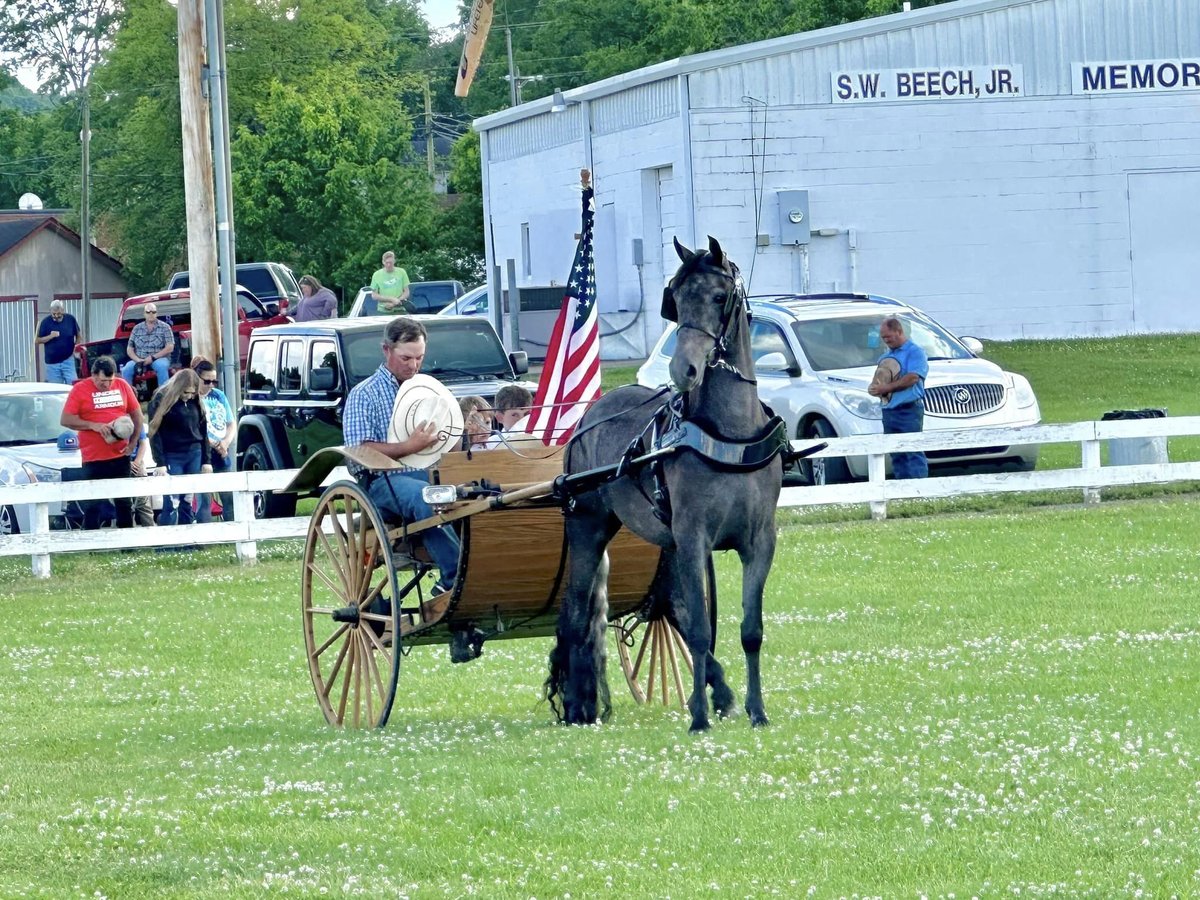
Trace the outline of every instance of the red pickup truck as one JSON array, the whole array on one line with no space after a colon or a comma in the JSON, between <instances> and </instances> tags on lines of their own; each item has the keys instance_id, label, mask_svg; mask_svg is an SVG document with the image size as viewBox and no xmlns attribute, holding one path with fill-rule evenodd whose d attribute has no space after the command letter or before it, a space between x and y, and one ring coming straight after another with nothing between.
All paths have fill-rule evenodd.
<instances>
[{"instance_id":1,"label":"red pickup truck","mask_svg":"<svg viewBox=\"0 0 1200 900\"><path fill-rule=\"evenodd\" d=\"M160 321L167 322L175 336L175 346L169 365L171 373L190 364L191 356L191 316L190 289L170 290L129 297L122 306L113 338L81 344L76 347L76 356L81 378L89 372L91 364L98 356L111 355L119 367L128 360L127 347L133 327L144 320L144 304L153 303L157 306ZM241 370L245 369L250 333L256 328L290 322L290 318L281 314L277 303L264 304L245 288L238 286L236 293L238 309L239 359ZM146 400L157 386L153 369L135 373L133 386L140 399Z\"/></svg>"}]
</instances>

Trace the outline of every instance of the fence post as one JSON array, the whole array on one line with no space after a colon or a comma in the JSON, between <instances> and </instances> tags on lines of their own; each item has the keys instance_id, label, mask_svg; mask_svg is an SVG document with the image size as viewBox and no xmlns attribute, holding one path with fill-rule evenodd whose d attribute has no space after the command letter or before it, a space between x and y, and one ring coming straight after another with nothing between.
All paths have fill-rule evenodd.
<instances>
[{"instance_id":1,"label":"fence post","mask_svg":"<svg viewBox=\"0 0 1200 900\"><path fill-rule=\"evenodd\" d=\"M1082 464L1081 468L1085 471L1100 469L1100 441L1094 438L1081 441L1082 453ZM1084 487L1083 492L1083 501L1085 505L1092 505L1100 503L1101 497L1100 490L1096 488Z\"/></svg>"},{"instance_id":2,"label":"fence post","mask_svg":"<svg viewBox=\"0 0 1200 900\"><path fill-rule=\"evenodd\" d=\"M233 492L234 511L235 520L239 523L245 523L249 533L255 521L254 502L254 491L243 489ZM254 540L236 542L235 549L236 555L240 563L245 566L255 565L257 561L257 545Z\"/></svg>"},{"instance_id":3,"label":"fence post","mask_svg":"<svg viewBox=\"0 0 1200 900\"><path fill-rule=\"evenodd\" d=\"M873 486L878 486L881 496L886 477L885 456L879 453L868 454L868 481ZM887 518L887 501L882 499L869 501L870 512L872 520L881 521Z\"/></svg>"},{"instance_id":4,"label":"fence post","mask_svg":"<svg viewBox=\"0 0 1200 900\"><path fill-rule=\"evenodd\" d=\"M49 506L45 501L33 504L32 510L32 534L49 536L50 530L49 516L48 512ZM49 578L51 574L51 558L49 553L32 554L31 560L32 572L34 576L41 578Z\"/></svg>"}]
</instances>

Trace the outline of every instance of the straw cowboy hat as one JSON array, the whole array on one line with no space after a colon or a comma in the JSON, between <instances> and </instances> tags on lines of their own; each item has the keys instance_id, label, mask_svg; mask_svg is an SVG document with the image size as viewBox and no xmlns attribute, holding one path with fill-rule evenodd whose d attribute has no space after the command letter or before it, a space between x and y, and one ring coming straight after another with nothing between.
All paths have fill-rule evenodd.
<instances>
[{"instance_id":1,"label":"straw cowboy hat","mask_svg":"<svg viewBox=\"0 0 1200 900\"><path fill-rule=\"evenodd\" d=\"M131 417L127 415L123 415L114 420L110 425L110 429L113 436L109 442L126 441L132 436L134 429L134 424Z\"/></svg>"},{"instance_id":2,"label":"straw cowboy hat","mask_svg":"<svg viewBox=\"0 0 1200 900\"><path fill-rule=\"evenodd\" d=\"M891 357L887 357L880 361L873 375L870 385L871 386L889 383L895 380L899 376L900 366L896 359ZM879 398L885 402L890 395L883 395Z\"/></svg>"},{"instance_id":3,"label":"straw cowboy hat","mask_svg":"<svg viewBox=\"0 0 1200 900\"><path fill-rule=\"evenodd\" d=\"M445 453L458 445L464 430L464 420L458 401L442 383L429 375L417 374L401 383L394 405L387 436L387 442L401 442L409 438L423 421L434 421L438 427L437 440L424 450L399 458L398 463L414 468L427 468L439 460Z\"/></svg>"}]
</instances>

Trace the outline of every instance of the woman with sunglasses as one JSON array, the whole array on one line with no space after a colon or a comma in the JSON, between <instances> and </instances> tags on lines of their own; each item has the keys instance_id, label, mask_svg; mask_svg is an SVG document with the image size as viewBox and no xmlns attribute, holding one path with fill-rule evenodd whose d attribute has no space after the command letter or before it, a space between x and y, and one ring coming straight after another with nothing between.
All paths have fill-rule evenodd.
<instances>
[{"instance_id":1,"label":"woman with sunglasses","mask_svg":"<svg viewBox=\"0 0 1200 900\"><path fill-rule=\"evenodd\" d=\"M204 408L199 399L200 379L193 369L182 369L154 393L147 410L152 453L158 464L157 474L196 474L212 471L207 419ZM195 522L195 513L188 495L164 495L163 506L158 519L159 525L189 524ZM179 505L178 512L173 508L176 500Z\"/></svg>"},{"instance_id":2,"label":"woman with sunglasses","mask_svg":"<svg viewBox=\"0 0 1200 900\"><path fill-rule=\"evenodd\" d=\"M232 407L227 397L217 386L217 371L214 363L203 357L194 357L191 365L199 378L199 396L207 417L207 431L211 465L214 473L232 471L235 454L233 447L236 434L236 421ZM212 494L197 495L197 519L200 523L213 521ZM234 513L231 492L219 492L223 521L234 521Z\"/></svg>"}]
</instances>

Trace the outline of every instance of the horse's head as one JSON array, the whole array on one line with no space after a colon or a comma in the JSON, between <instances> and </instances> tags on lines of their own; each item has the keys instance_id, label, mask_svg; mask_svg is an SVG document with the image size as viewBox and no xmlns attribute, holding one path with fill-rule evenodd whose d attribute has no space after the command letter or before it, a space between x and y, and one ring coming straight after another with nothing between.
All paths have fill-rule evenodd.
<instances>
[{"instance_id":1,"label":"horse's head","mask_svg":"<svg viewBox=\"0 0 1200 900\"><path fill-rule=\"evenodd\" d=\"M723 342L741 311L739 307L740 293L736 267L724 253L717 240L710 236L708 251L691 251L675 239L674 244L682 263L664 292L662 318L678 323L676 347L668 369L677 391L686 392L700 385L707 367L724 351Z\"/></svg>"}]
</instances>

